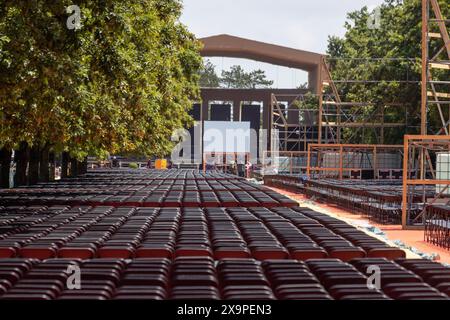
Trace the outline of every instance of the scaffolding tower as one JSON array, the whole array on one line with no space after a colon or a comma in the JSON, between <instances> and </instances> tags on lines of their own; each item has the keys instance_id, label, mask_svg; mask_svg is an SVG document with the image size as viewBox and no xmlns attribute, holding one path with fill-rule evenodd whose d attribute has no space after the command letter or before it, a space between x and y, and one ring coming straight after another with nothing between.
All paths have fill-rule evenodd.
<instances>
[{"instance_id":1,"label":"scaffolding tower","mask_svg":"<svg viewBox=\"0 0 450 320\"><path fill-rule=\"evenodd\" d=\"M406 128L408 120L408 104L390 103L381 105L370 102L359 102L343 101L339 93L338 84L353 82L372 84L381 82L377 80L365 80L333 79L326 57L322 57L320 77L321 86L320 90L321 94L279 95L273 94L271 100L271 129L277 133L277 138L280 146L279 150L286 152L307 152L309 144L334 143L338 144L343 143L349 144L362 142L360 137L364 137L366 130L372 130L376 139L376 144L384 144L386 128ZM404 108L404 122L387 121L386 115L391 108ZM307 100L313 97L317 100L313 107ZM350 132L344 139L343 134L344 129ZM408 83L418 83L409 80Z\"/></svg>"},{"instance_id":2,"label":"scaffolding tower","mask_svg":"<svg viewBox=\"0 0 450 320\"><path fill-rule=\"evenodd\" d=\"M429 114L432 109L437 108L441 123L441 127L436 134L440 135L444 134L449 136L450 126L450 81L444 81L436 80L436 72L450 72L450 38L447 26L450 20L444 18L441 9L437 0L422 0L422 90L421 113L421 135L427 135ZM448 108L447 112L444 111L444 107Z\"/></svg>"},{"instance_id":3,"label":"scaffolding tower","mask_svg":"<svg viewBox=\"0 0 450 320\"><path fill-rule=\"evenodd\" d=\"M286 152L295 152L306 151L309 143L316 143L319 138L318 129L318 109L308 108L303 108L307 95L302 94L298 95L284 95L282 96L273 94L271 102L272 104L272 128L277 136L276 138L279 142L279 150ZM309 97L317 97L317 95L310 93Z\"/></svg>"},{"instance_id":4,"label":"scaffolding tower","mask_svg":"<svg viewBox=\"0 0 450 320\"><path fill-rule=\"evenodd\" d=\"M421 135L413 136L405 136L404 143L403 188L402 213L402 225L404 229L417 228L422 228L437 221L435 215L427 216L428 209L437 203L446 206L450 206L449 192L450 182L450 172L448 168L450 164L443 160L450 157L450 81L443 81L438 78L439 74L445 74L445 78L449 80L450 64L450 37L447 25L450 24L450 20L444 18L438 0L422 0L422 70L421 93ZM438 132L429 133L429 123L430 115L436 108L439 115L440 123ZM421 198L418 203L412 200L416 197Z\"/></svg>"},{"instance_id":5,"label":"scaffolding tower","mask_svg":"<svg viewBox=\"0 0 450 320\"><path fill-rule=\"evenodd\" d=\"M374 133L377 144L384 144L385 133L385 129L390 128L402 128L407 127L407 121L408 115L407 104L389 103L382 105L377 105L369 101L365 102L343 101L339 93L338 84L354 83L367 84L380 83L378 80L333 79L329 64L326 57L323 57L322 67L326 76L322 83L322 96L319 102L319 113L320 123L319 134L323 139L319 139L318 143L324 140L324 143L344 143L348 144L355 143L361 143L357 137L364 136L364 129L371 129ZM405 122L392 122L386 121L385 115L390 108L404 108L405 116ZM342 136L343 129L351 129L351 134L343 140ZM395 81L399 82L413 83L413 81ZM375 58L369 61L376 60L380 60Z\"/></svg>"}]
</instances>

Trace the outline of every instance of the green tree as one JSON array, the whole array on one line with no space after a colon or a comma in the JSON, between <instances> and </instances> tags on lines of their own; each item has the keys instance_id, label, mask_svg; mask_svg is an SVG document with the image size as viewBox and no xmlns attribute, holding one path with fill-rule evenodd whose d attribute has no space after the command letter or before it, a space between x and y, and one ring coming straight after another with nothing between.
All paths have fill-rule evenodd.
<instances>
[{"instance_id":1,"label":"green tree","mask_svg":"<svg viewBox=\"0 0 450 320\"><path fill-rule=\"evenodd\" d=\"M253 88L269 88L275 83L271 80L267 80L266 76L265 71L259 69L253 71L249 73L250 82L249 85Z\"/></svg>"},{"instance_id":2,"label":"green tree","mask_svg":"<svg viewBox=\"0 0 450 320\"><path fill-rule=\"evenodd\" d=\"M369 102L379 106L390 103L404 104L408 110L406 116L403 107L389 108L386 118L394 122L403 122L408 117L409 128L388 129L386 143L400 143L405 132L416 133L419 122L418 113L420 108L421 36L421 0L385 0L381 7L381 21L380 28L370 29L367 22L371 13L365 7L360 10L349 13L345 26L347 30L344 38L330 37L328 45L328 53L332 59L330 63L334 79L371 80L378 80L378 83L350 83L340 86L342 96L344 101L350 101ZM435 131L437 120L436 110L431 110L430 131ZM449 8L447 0L439 0L444 16L449 17ZM367 135L364 142L376 142L373 136ZM367 107L365 116L371 115L372 109ZM436 53L437 47L431 50ZM377 62L371 58L378 58Z\"/></svg>"},{"instance_id":3,"label":"green tree","mask_svg":"<svg viewBox=\"0 0 450 320\"><path fill-rule=\"evenodd\" d=\"M258 88L267 88L273 85L273 81L267 80L264 70L255 70L251 72L247 73L240 65L236 65L231 67L229 71L222 70L221 82L224 87L229 88L253 89Z\"/></svg>"},{"instance_id":4,"label":"green tree","mask_svg":"<svg viewBox=\"0 0 450 320\"><path fill-rule=\"evenodd\" d=\"M0 114L2 118L0 132L4 158L2 169L6 170L8 157L12 149L16 149L18 175L17 184L26 184L25 166L30 162L30 183L39 179L39 171L45 175L48 171L47 152L66 152L63 159L73 158L71 171L77 172L78 163L89 154L104 157L107 153L136 152L146 155L163 155L169 152L172 145L170 137L173 130L190 124L192 120L187 112L198 95L198 72L201 66L198 41L179 21L182 8L181 2L177 0L77 1L83 17L81 30L69 30L65 25L70 14L65 9L73 3L67 0L52 2L41 0L24 1L0 1Z\"/></svg>"},{"instance_id":5,"label":"green tree","mask_svg":"<svg viewBox=\"0 0 450 320\"><path fill-rule=\"evenodd\" d=\"M220 79L215 70L215 66L211 61L207 59L204 63L204 65L201 71L200 72L200 86L206 88L216 88L220 87Z\"/></svg>"}]
</instances>

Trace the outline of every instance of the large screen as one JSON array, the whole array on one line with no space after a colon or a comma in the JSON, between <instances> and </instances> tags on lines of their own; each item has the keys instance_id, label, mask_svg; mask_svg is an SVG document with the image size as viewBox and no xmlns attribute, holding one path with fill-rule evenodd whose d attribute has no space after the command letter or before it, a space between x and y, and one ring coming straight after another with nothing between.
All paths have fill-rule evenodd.
<instances>
[{"instance_id":1,"label":"large screen","mask_svg":"<svg viewBox=\"0 0 450 320\"><path fill-rule=\"evenodd\" d=\"M204 152L208 153L212 152L225 153L225 152L232 153L247 153L251 152L250 139L251 135L250 126L250 122L241 122L219 121L204 121L204 128L203 138L204 146Z\"/></svg>"}]
</instances>

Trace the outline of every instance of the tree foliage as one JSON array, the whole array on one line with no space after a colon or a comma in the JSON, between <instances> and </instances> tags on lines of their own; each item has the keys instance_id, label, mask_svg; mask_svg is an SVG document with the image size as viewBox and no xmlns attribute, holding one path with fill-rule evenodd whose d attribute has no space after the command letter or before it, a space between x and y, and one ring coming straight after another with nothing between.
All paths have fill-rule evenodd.
<instances>
[{"instance_id":1,"label":"tree foliage","mask_svg":"<svg viewBox=\"0 0 450 320\"><path fill-rule=\"evenodd\" d=\"M250 72L246 72L240 65L235 65L230 68L229 72L225 70L222 71L221 82L224 87L229 88L253 89L258 88L267 88L273 85L273 81L267 79L264 71L259 69Z\"/></svg>"},{"instance_id":2,"label":"tree foliage","mask_svg":"<svg viewBox=\"0 0 450 320\"><path fill-rule=\"evenodd\" d=\"M205 60L202 70L200 72L200 86L206 88L217 88L221 87L226 88L247 89L264 88L269 88L273 85L273 81L267 79L265 71L259 69L249 72L247 72L239 65L230 66L230 70L223 70L220 77L216 72L216 66L209 60Z\"/></svg>"},{"instance_id":3,"label":"tree foliage","mask_svg":"<svg viewBox=\"0 0 450 320\"><path fill-rule=\"evenodd\" d=\"M56 150L71 152L72 156L82 158L89 154L102 156L109 152L138 152L148 155L164 155L171 149L170 137L173 130L188 125L192 121L187 112L198 95L198 71L201 66L198 43L194 37L179 21L182 8L180 0L150 0L98 1L78 0L77 5L81 8L81 30L69 30L65 24L69 16L65 9L73 2L68 0L54 1L37 0L21 1L4 1L0 2L0 114L1 118L0 141L5 148L17 148L22 141L30 145L49 145Z\"/></svg>"},{"instance_id":4,"label":"tree foliage","mask_svg":"<svg viewBox=\"0 0 450 320\"><path fill-rule=\"evenodd\" d=\"M202 70L200 72L200 86L204 88L216 88L220 87L220 79L215 70L215 66L210 60L206 60L204 63Z\"/></svg>"},{"instance_id":5,"label":"tree foliage","mask_svg":"<svg viewBox=\"0 0 450 320\"><path fill-rule=\"evenodd\" d=\"M343 38L333 36L328 38L328 53L331 58L330 63L334 79L369 80L377 80L379 83L348 83L340 87L343 100L355 102L370 102L376 105L383 105L393 103L406 106L408 111L405 116L404 107L389 108L385 118L392 122L401 122L407 120L410 127L403 129L391 129L387 135L386 143L400 143L405 132L416 133L419 122L418 114L420 109L421 46L421 0L385 0L381 7L381 19L380 28L370 28L367 22L371 14L366 7L348 14L348 19L345 25L347 31ZM447 0L439 0L444 16L449 17L449 8ZM430 131L434 131L436 126L436 110L431 110ZM376 142L373 135L367 135L365 142ZM373 111L369 108L365 111L367 117ZM432 48L432 52L436 52L436 48ZM371 59L377 57L377 61Z\"/></svg>"}]
</instances>

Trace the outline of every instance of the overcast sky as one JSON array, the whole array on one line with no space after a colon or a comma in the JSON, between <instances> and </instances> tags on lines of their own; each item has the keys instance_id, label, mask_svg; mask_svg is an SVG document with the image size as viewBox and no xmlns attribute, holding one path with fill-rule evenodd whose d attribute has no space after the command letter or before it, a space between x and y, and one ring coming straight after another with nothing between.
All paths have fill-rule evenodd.
<instances>
[{"instance_id":1,"label":"overcast sky","mask_svg":"<svg viewBox=\"0 0 450 320\"><path fill-rule=\"evenodd\" d=\"M327 39L329 35L337 35L341 36L345 33L344 24L348 12L368 6L371 10L385 1L382 0L247 0L184 0L184 12L181 20L198 38L221 34L227 34L319 53L325 53L327 45ZM252 70L257 68L265 70L269 78L275 82L274 87L285 88L294 87L299 84L307 81L306 73L293 70L286 68L273 66L262 63L239 59L223 58L212 58L213 63L217 66L218 73L222 68L227 69L234 64L241 64L247 70Z\"/></svg>"}]
</instances>

